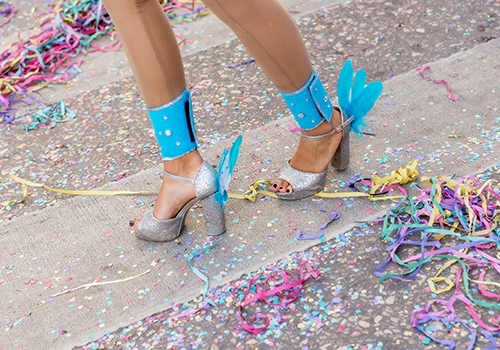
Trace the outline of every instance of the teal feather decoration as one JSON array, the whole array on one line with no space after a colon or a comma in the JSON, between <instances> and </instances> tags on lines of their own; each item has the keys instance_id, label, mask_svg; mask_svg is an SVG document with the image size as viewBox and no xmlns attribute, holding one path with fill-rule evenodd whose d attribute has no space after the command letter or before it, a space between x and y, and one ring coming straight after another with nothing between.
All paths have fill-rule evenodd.
<instances>
[{"instance_id":1,"label":"teal feather decoration","mask_svg":"<svg viewBox=\"0 0 500 350\"><path fill-rule=\"evenodd\" d=\"M365 71L361 68L356 74L354 81L354 83L351 94L351 100L355 100L361 91L362 91L366 84L366 75Z\"/></svg>"},{"instance_id":2,"label":"teal feather decoration","mask_svg":"<svg viewBox=\"0 0 500 350\"><path fill-rule=\"evenodd\" d=\"M363 130L366 126L365 117L367 113L371 110L382 91L383 87L382 83L378 81L366 85L366 72L362 69L357 72L353 82L353 70L350 59L345 64L340 73L337 90L339 105L346 115L347 118L354 117L350 127L356 134L361 135Z\"/></svg>"},{"instance_id":3,"label":"teal feather decoration","mask_svg":"<svg viewBox=\"0 0 500 350\"><path fill-rule=\"evenodd\" d=\"M219 164L218 173L218 178L219 190L215 196L216 200L224 205L228 199L228 195L227 191L231 180L234 168L236 164L239 153L239 149L241 145L243 136L239 135L231 147L227 149L225 149L221 156Z\"/></svg>"},{"instance_id":4,"label":"teal feather decoration","mask_svg":"<svg viewBox=\"0 0 500 350\"><path fill-rule=\"evenodd\" d=\"M341 71L338 82L337 86L337 90L339 105L342 110L346 111L350 101L351 91L352 87L353 71L350 59L344 65Z\"/></svg>"}]
</instances>

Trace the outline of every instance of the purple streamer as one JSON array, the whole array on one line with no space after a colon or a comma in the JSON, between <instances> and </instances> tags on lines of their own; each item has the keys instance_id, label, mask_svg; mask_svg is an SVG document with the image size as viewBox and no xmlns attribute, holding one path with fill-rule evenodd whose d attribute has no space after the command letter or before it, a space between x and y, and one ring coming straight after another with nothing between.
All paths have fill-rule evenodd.
<instances>
[{"instance_id":1,"label":"purple streamer","mask_svg":"<svg viewBox=\"0 0 500 350\"><path fill-rule=\"evenodd\" d=\"M236 64L230 64L226 65L227 68L231 68L238 67L240 66L249 64L255 62L255 59L251 59L247 61L246 61Z\"/></svg>"},{"instance_id":2,"label":"purple streamer","mask_svg":"<svg viewBox=\"0 0 500 350\"><path fill-rule=\"evenodd\" d=\"M303 232L301 230L297 230L295 239L299 240L319 239L324 236L324 231L323 231L326 227L328 225L339 218L339 214L335 211L331 211L330 214L332 218L320 226L318 234L309 236L304 236ZM326 211L322 210L319 211L322 212L326 213Z\"/></svg>"}]
</instances>

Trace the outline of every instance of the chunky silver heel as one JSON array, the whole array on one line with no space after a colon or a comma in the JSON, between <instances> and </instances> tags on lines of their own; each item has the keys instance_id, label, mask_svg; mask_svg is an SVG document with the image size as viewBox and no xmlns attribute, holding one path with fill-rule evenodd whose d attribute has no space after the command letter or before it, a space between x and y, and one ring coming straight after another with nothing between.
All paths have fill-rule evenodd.
<instances>
[{"instance_id":1,"label":"chunky silver heel","mask_svg":"<svg viewBox=\"0 0 500 350\"><path fill-rule=\"evenodd\" d=\"M203 207L205 220L206 224L207 234L212 236L216 235L220 235L225 233L225 215L224 208L223 204L217 201L214 194L202 200Z\"/></svg>"},{"instance_id":2,"label":"chunky silver heel","mask_svg":"<svg viewBox=\"0 0 500 350\"><path fill-rule=\"evenodd\" d=\"M341 141L331 161L331 165L338 170L341 171L345 170L348 166L350 162L350 122L343 127L343 136ZM343 118L343 112L342 115Z\"/></svg>"},{"instance_id":3,"label":"chunky silver heel","mask_svg":"<svg viewBox=\"0 0 500 350\"><path fill-rule=\"evenodd\" d=\"M190 179L166 173L165 176L178 181L188 182L193 184L195 189L196 197L184 205L174 218L166 220L159 220L154 217L152 209L145 213L137 227L137 236L142 239L150 241L161 242L171 241L177 238L180 234L184 225L184 221L189 210L195 203L201 200L203 204L205 221L209 235L218 235L225 232L225 220L224 211L222 205L215 200L215 194L218 190L218 178L216 170L205 161L200 167L194 179Z\"/></svg>"}]
</instances>

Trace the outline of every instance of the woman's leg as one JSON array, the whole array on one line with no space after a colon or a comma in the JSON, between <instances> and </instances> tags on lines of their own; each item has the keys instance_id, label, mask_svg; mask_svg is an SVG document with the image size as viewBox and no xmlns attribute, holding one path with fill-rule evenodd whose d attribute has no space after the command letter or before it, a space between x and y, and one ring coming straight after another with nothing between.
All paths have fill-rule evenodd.
<instances>
[{"instance_id":1,"label":"woman's leg","mask_svg":"<svg viewBox=\"0 0 500 350\"><path fill-rule=\"evenodd\" d=\"M150 108L161 106L175 99L186 89L186 85L182 60L176 39L169 22L157 0L103 0L104 5L111 17L121 39L130 64L146 104ZM162 220L172 218L186 202L196 197L193 185L186 183L164 178L153 213L156 218ZM179 158L164 162L164 170L169 173L184 177L193 178L202 163L202 159L197 149L194 150ZM186 115L173 116L179 118L178 122L185 122Z\"/></svg>"},{"instance_id":2,"label":"woman's leg","mask_svg":"<svg viewBox=\"0 0 500 350\"><path fill-rule=\"evenodd\" d=\"M223 21L233 30L245 47L280 91L287 93L296 91L304 85L313 71L306 48L299 31L292 18L278 0L202 0L206 5ZM342 133L338 133L322 140L312 141L300 138L299 146L294 156L290 161L290 165L297 170L318 173L326 169L342 138ZM341 123L341 114L334 110L330 123L324 122L312 130L302 130L305 135L315 136L325 134ZM275 180L273 191L286 192L292 192L293 188L285 180Z\"/></svg>"}]
</instances>

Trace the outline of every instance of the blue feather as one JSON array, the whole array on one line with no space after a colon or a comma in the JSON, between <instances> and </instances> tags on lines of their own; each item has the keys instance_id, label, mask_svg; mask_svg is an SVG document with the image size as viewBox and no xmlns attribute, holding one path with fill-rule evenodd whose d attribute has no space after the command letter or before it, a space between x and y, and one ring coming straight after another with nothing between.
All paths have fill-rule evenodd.
<instances>
[{"instance_id":1,"label":"blue feather","mask_svg":"<svg viewBox=\"0 0 500 350\"><path fill-rule=\"evenodd\" d=\"M354 116L351 126L351 130L360 135L366 126L366 122L364 118L369 111L374 105L381 93L383 86L381 82L372 82L365 86L366 82L366 74L364 70L360 70L356 73L353 86L353 71L350 59L345 64L340 73L337 89L339 105L346 115L346 119Z\"/></svg>"},{"instance_id":2,"label":"blue feather","mask_svg":"<svg viewBox=\"0 0 500 350\"><path fill-rule=\"evenodd\" d=\"M239 151L242 141L242 137L243 136L239 135L233 144L230 150L229 155L229 166L231 170L231 175L237 162L237 159L239 155Z\"/></svg>"},{"instance_id":3,"label":"blue feather","mask_svg":"<svg viewBox=\"0 0 500 350\"><path fill-rule=\"evenodd\" d=\"M338 82L337 86L337 90L339 105L341 109L345 111L348 107L350 103L352 85L353 71L350 59L344 65L341 71Z\"/></svg>"},{"instance_id":4,"label":"blue feather","mask_svg":"<svg viewBox=\"0 0 500 350\"><path fill-rule=\"evenodd\" d=\"M374 105L382 90L382 82L372 82L364 88L360 93L356 99L352 101L351 106L354 107L355 113L353 113L356 119L363 118Z\"/></svg>"},{"instance_id":5,"label":"blue feather","mask_svg":"<svg viewBox=\"0 0 500 350\"><path fill-rule=\"evenodd\" d=\"M217 193L215 197L217 201L225 205L228 199L227 191L231 180L234 168L236 164L239 153L239 149L241 145L242 141L242 136L240 135L229 149L225 149L222 154L220 159L218 171L218 180L219 188Z\"/></svg>"},{"instance_id":6,"label":"blue feather","mask_svg":"<svg viewBox=\"0 0 500 350\"><path fill-rule=\"evenodd\" d=\"M356 74L354 81L354 84L352 90L351 97L351 101L355 101L355 100L366 84L366 74L364 70L360 69Z\"/></svg>"}]
</instances>

